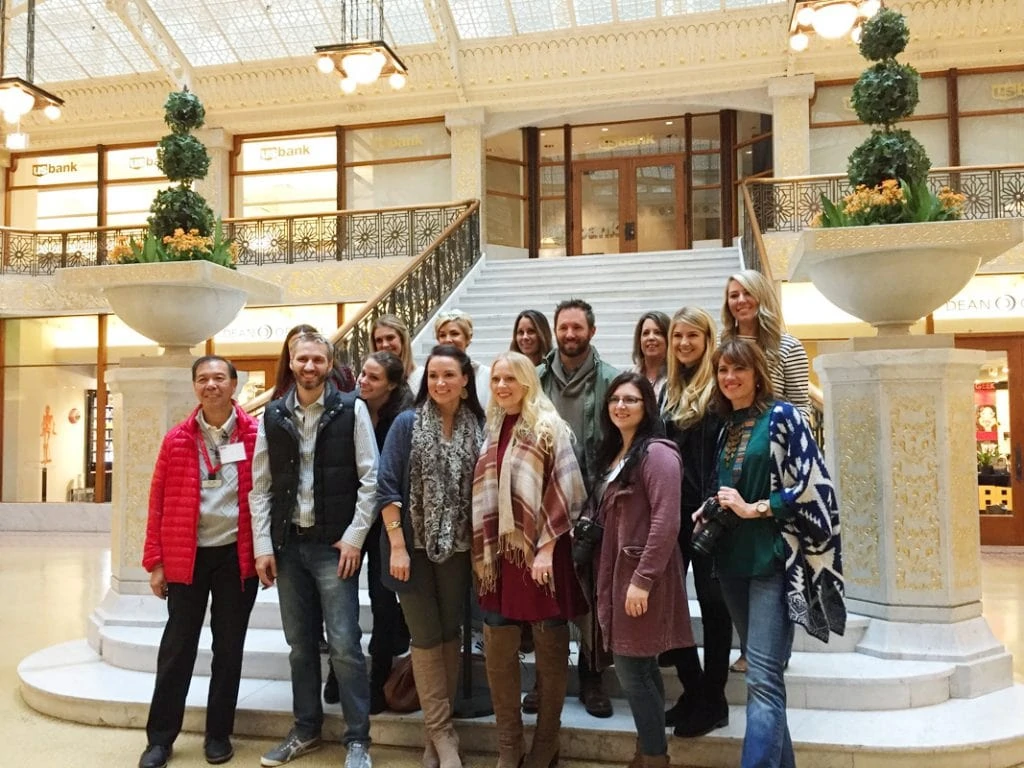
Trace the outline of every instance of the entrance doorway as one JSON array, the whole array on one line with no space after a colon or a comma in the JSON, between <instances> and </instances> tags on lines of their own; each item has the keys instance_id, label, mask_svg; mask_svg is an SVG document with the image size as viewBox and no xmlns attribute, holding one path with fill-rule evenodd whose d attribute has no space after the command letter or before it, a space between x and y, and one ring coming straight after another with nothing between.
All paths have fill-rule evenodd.
<instances>
[{"instance_id":1,"label":"entrance doorway","mask_svg":"<svg viewBox=\"0 0 1024 768\"><path fill-rule=\"evenodd\" d=\"M974 433L978 464L980 535L982 545L1024 545L1024 409L1020 405L1024 396L1024 335L1002 335L957 337L956 347L984 350L987 356L976 375L974 391L975 415Z\"/></svg>"},{"instance_id":2,"label":"entrance doorway","mask_svg":"<svg viewBox=\"0 0 1024 768\"><path fill-rule=\"evenodd\" d=\"M687 248L684 220L685 203L684 194L683 159L682 155L667 155L582 161L573 164L574 208L578 225L574 228L572 253L582 255L644 252Z\"/></svg>"}]
</instances>

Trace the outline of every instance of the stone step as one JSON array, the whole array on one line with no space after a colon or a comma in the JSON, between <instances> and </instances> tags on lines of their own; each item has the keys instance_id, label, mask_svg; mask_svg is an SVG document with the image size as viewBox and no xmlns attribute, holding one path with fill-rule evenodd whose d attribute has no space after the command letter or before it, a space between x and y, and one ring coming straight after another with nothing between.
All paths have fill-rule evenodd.
<instances>
[{"instance_id":1,"label":"stone step","mask_svg":"<svg viewBox=\"0 0 1024 768\"><path fill-rule=\"evenodd\" d=\"M828 653L812 647L807 650L795 650L786 677L790 700L798 707L844 709L888 709L935 704L949 697L953 664L912 661L888 661L858 653L833 649ZM162 634L161 627L106 626L100 630L100 651L104 662L116 667L143 672L155 672L157 652ZM270 680L287 680L289 676L288 648L281 630L252 628L247 632L243 669L244 677ZM207 627L201 633L196 674L209 675L212 635ZM743 675L732 672L726 693L731 703L744 703L746 694ZM526 691L533 685L535 674L533 653L522 657L522 686ZM667 697L674 699L682 692L674 669L662 669ZM622 693L614 673L607 673L606 684L611 695L619 697ZM475 678L482 681L485 677L481 660L475 655ZM578 645L573 641L569 662L575 665L578 655ZM369 633L364 633L362 640L364 654L368 654ZM577 693L575 676L570 675L570 694ZM836 696L837 686L843 690L843 696Z\"/></svg>"},{"instance_id":2,"label":"stone step","mask_svg":"<svg viewBox=\"0 0 1024 768\"><path fill-rule=\"evenodd\" d=\"M788 722L800 768L855 768L877 766L892 768L1005 768L1024 764L1024 686L1016 685L976 699L952 699L938 704L894 711L817 709L800 709L790 691ZM49 715L86 724L143 728L153 687L153 674L117 668L105 663L83 640L47 648L24 659L18 668L22 698L35 709ZM589 717L575 698L568 698L562 715L561 758L624 764L634 754L635 727L626 702L614 699L614 717L600 720ZM292 724L290 683L246 678L241 681L235 736L265 738L284 737ZM696 768L733 768L738 765L745 724L744 707L731 706L729 726L698 739L669 738L671 764ZM375 744L420 748L423 743L422 714L382 714L371 718L371 736ZM498 747L493 716L455 721L464 752L493 755ZM189 690L184 730L202 734L209 679L196 675ZM326 706L324 736L330 742L339 740L343 727L339 706ZM176 753L181 758L194 748L198 762L201 740L181 738ZM528 739L532 733L535 716L524 716ZM330 743L324 749L336 751L341 762L343 749ZM470 756L468 764L479 767L485 760ZM843 698L846 689L836 688L834 699Z\"/></svg>"}]
</instances>

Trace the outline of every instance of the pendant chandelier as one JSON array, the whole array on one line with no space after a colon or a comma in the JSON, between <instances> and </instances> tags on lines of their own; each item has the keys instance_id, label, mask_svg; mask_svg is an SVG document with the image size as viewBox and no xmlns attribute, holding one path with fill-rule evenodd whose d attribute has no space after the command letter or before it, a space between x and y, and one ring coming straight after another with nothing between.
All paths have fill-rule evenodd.
<instances>
[{"instance_id":1,"label":"pendant chandelier","mask_svg":"<svg viewBox=\"0 0 1024 768\"><path fill-rule=\"evenodd\" d=\"M864 22L875 15L882 7L881 0L795 0L791 7L789 45L792 50L798 52L806 50L810 42L810 35L815 34L823 38L833 40L849 36L855 42L859 42L861 27Z\"/></svg>"},{"instance_id":2,"label":"pendant chandelier","mask_svg":"<svg viewBox=\"0 0 1024 768\"><path fill-rule=\"evenodd\" d=\"M317 69L324 74L340 73L341 77L340 86L345 95L353 93L361 86L369 85L385 77L392 89L398 90L404 87L407 77L407 69L402 61L384 39L384 19L383 0L341 0L341 25L342 41L336 44L316 46Z\"/></svg>"},{"instance_id":3,"label":"pendant chandelier","mask_svg":"<svg viewBox=\"0 0 1024 768\"><path fill-rule=\"evenodd\" d=\"M26 66L25 77L7 76L5 68L10 21L8 17L9 7L7 0L0 0L0 110L6 123L13 125L14 129L8 131L5 141L6 149L17 151L27 149L28 137L21 127L21 119L35 110L42 110L48 119L55 120L60 117L63 100L34 84L35 0L28 0L26 7L27 21L27 36L25 56Z\"/></svg>"}]
</instances>

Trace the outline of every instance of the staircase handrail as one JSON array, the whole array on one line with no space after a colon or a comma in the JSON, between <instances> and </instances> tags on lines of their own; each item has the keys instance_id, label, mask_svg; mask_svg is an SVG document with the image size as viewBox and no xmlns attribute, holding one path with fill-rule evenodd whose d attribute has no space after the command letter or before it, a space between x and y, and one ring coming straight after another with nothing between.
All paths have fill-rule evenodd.
<instances>
[{"instance_id":1,"label":"staircase handrail","mask_svg":"<svg viewBox=\"0 0 1024 768\"><path fill-rule=\"evenodd\" d=\"M763 273L768 279L772 281L772 273L766 249L750 191L747 185L743 183L740 187L743 205L743 217L740 250L745 268L755 269Z\"/></svg>"},{"instance_id":2,"label":"staircase handrail","mask_svg":"<svg viewBox=\"0 0 1024 768\"><path fill-rule=\"evenodd\" d=\"M383 288L367 301L362 309L329 337L340 360L358 365L371 350L370 327L382 314L396 314L408 324L411 338L415 336L432 313L438 309L461 278L474 265L481 255L479 236L479 200L462 201L466 208L426 248ZM247 402L243 407L250 413L259 412L273 397L273 386L259 396ZM425 276L427 284L432 281L434 285L418 286L411 283L420 270L433 267L433 274ZM420 295L411 297L420 301L406 301L398 307L398 294L407 289ZM466 244L463 254L449 254L448 249ZM461 263L453 258L446 263L441 259L449 255L461 257ZM443 274L444 268L452 268L448 275ZM427 292L432 286L434 295L428 296ZM463 243L456 242L457 237L467 241Z\"/></svg>"}]
</instances>

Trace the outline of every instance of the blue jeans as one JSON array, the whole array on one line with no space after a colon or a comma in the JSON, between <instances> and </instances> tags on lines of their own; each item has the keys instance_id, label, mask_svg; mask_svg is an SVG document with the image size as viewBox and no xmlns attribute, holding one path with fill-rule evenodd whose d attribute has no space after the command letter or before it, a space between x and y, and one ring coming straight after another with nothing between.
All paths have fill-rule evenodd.
<instances>
[{"instance_id":1,"label":"blue jeans","mask_svg":"<svg viewBox=\"0 0 1024 768\"><path fill-rule=\"evenodd\" d=\"M343 738L344 745L356 741L370 743L369 709L370 703L369 681L365 659L360 643L361 631L359 624L358 573L344 580L337 577L339 551L330 545L293 536L276 555L277 583L282 624L286 640L289 645L295 731L304 739L320 736L323 720L323 709L320 695L321 673L319 647L320 629L316 622L316 601L320 603L329 647L329 657L336 676L346 729Z\"/></svg>"},{"instance_id":2,"label":"blue jeans","mask_svg":"<svg viewBox=\"0 0 1024 768\"><path fill-rule=\"evenodd\" d=\"M740 577L720 576L721 589L730 614L746 650L748 669L746 676L747 691L746 728L742 751L741 768L795 768L795 759L787 722L785 685L783 673L791 642L793 628L788 616L785 603L785 574L781 570L768 576Z\"/></svg>"},{"instance_id":3,"label":"blue jeans","mask_svg":"<svg viewBox=\"0 0 1024 768\"><path fill-rule=\"evenodd\" d=\"M662 676L656 657L633 657L614 654L614 669L629 703L637 732L641 755L658 756L667 754L668 749L665 728L665 697Z\"/></svg>"}]
</instances>

